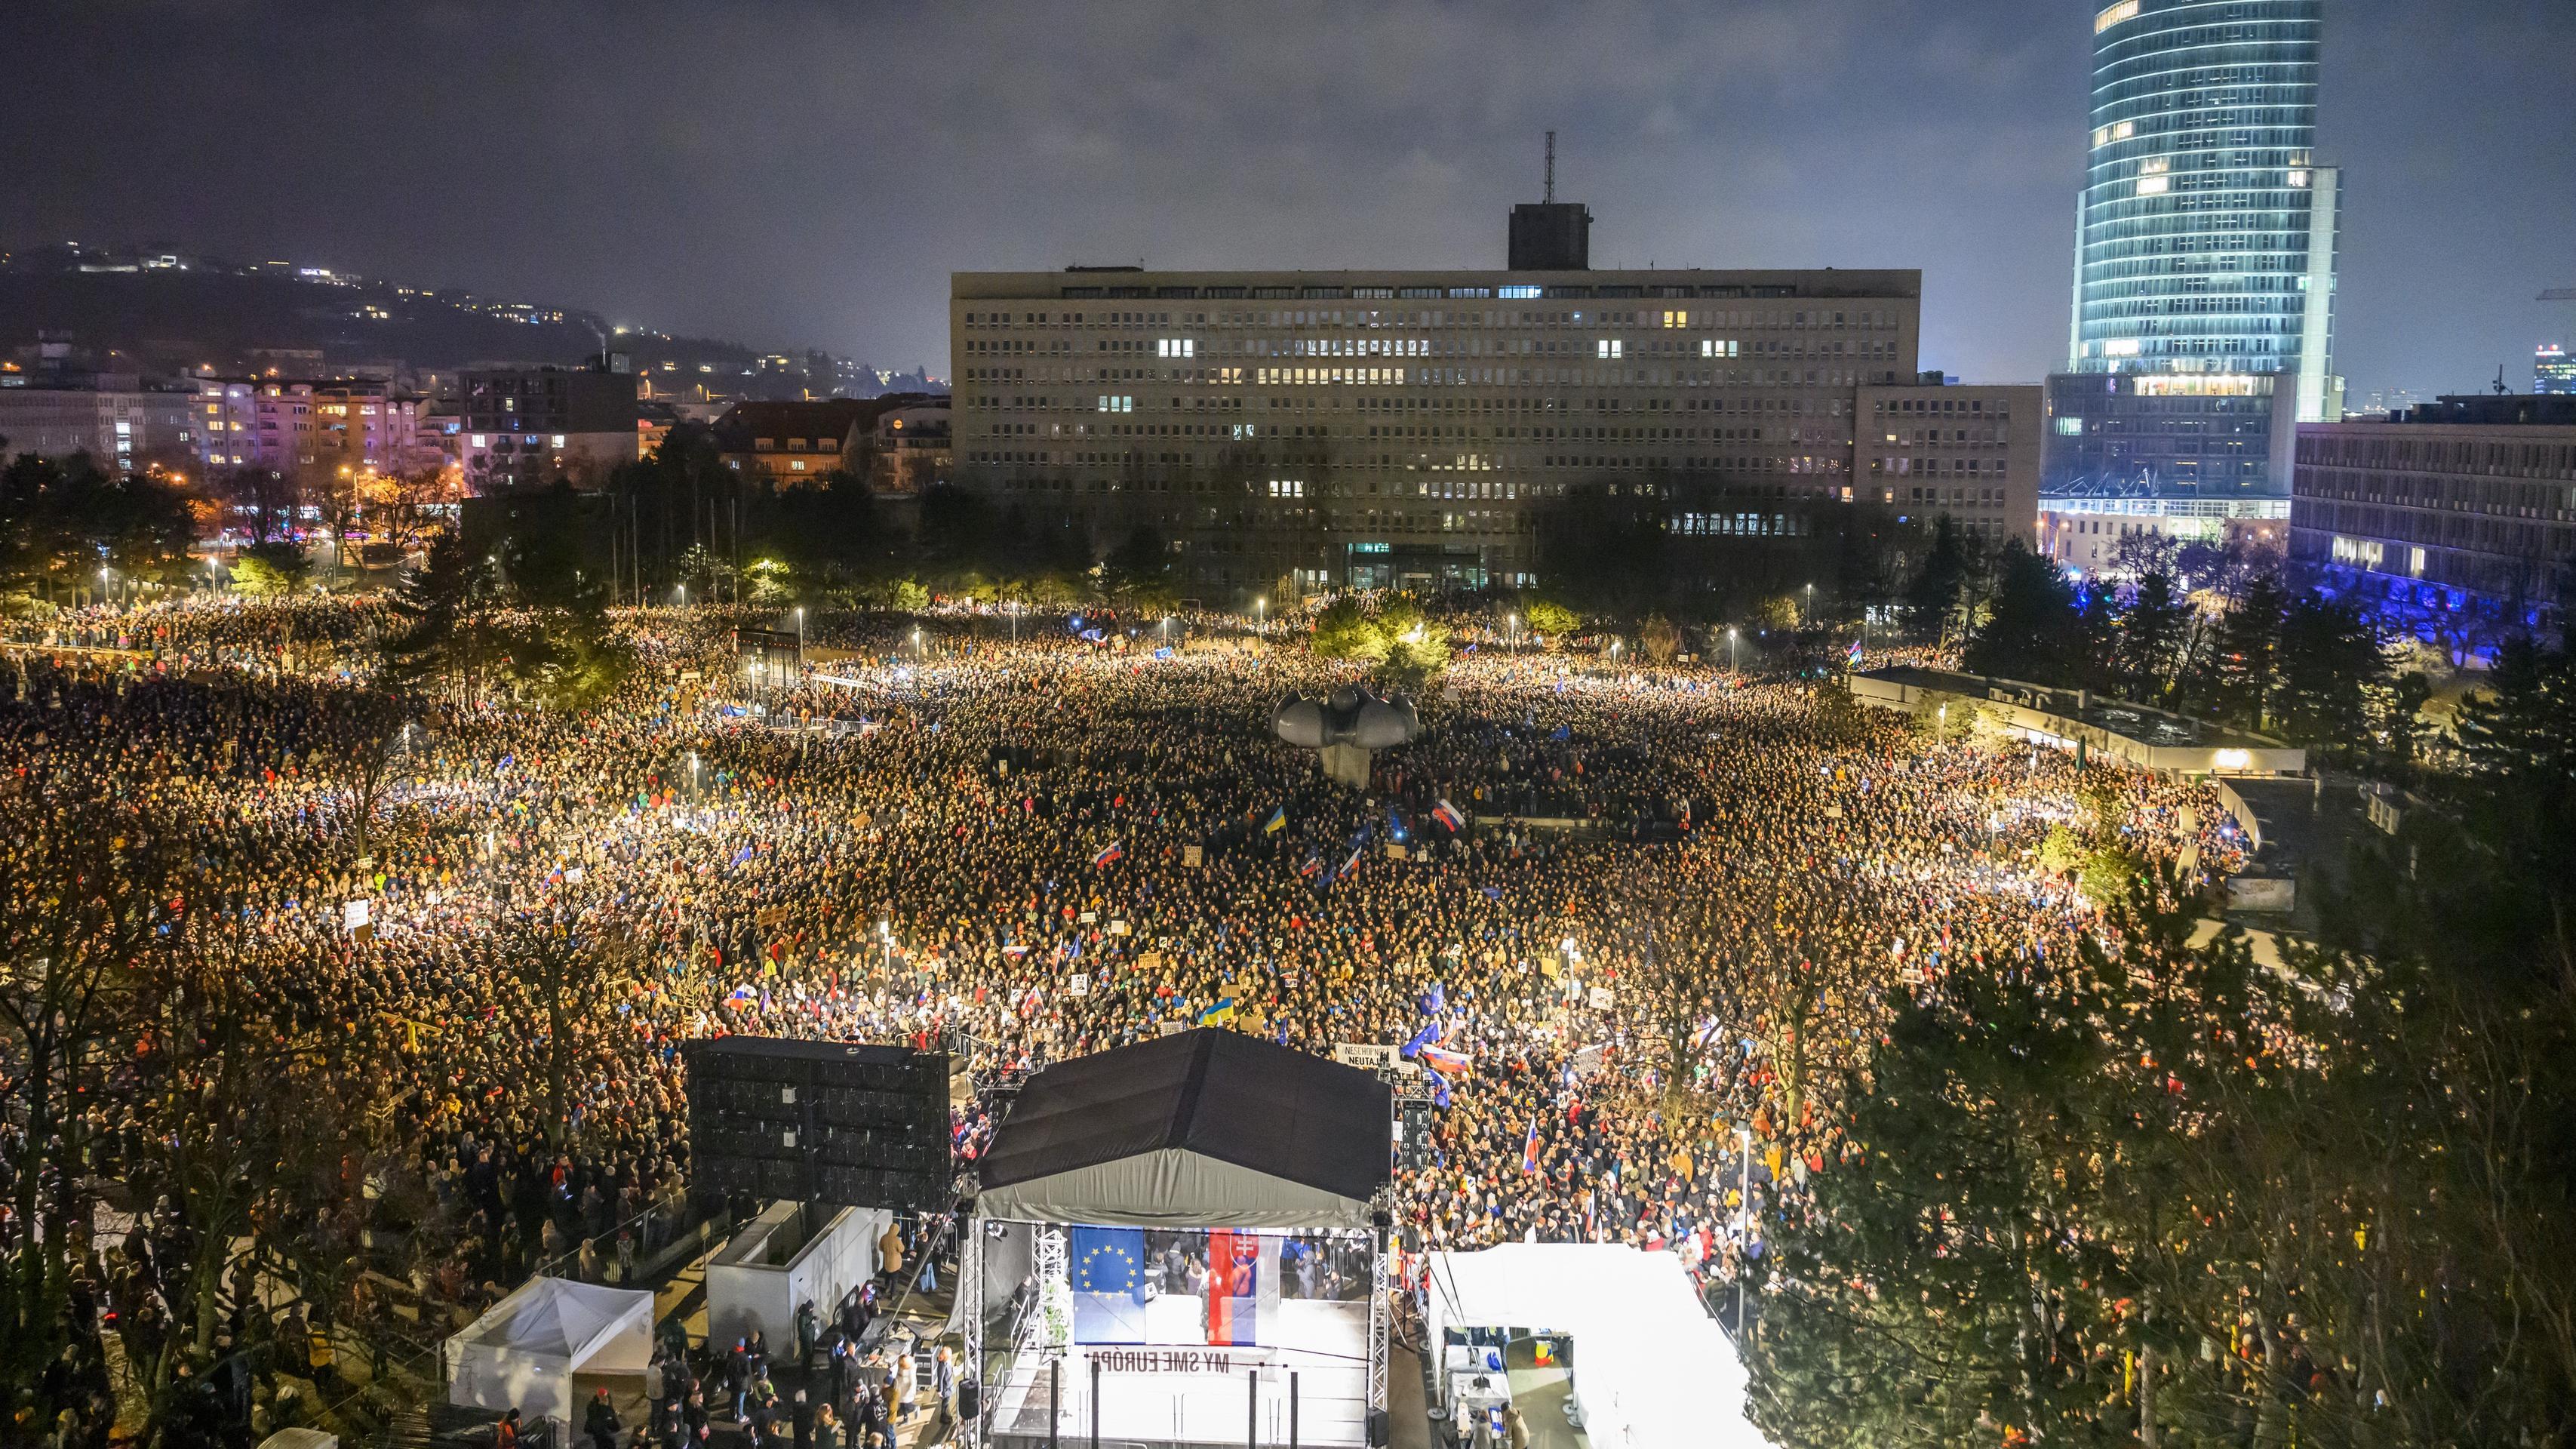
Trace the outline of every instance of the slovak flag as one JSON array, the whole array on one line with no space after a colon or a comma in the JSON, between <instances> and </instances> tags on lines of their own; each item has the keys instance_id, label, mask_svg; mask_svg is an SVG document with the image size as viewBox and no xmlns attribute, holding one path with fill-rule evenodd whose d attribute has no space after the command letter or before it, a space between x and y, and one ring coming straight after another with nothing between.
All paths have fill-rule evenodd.
<instances>
[{"instance_id":1,"label":"slovak flag","mask_svg":"<svg viewBox=\"0 0 2576 1449\"><path fill-rule=\"evenodd\" d=\"M1094 856L1091 862L1094 868L1102 868L1124 857L1122 842L1114 841Z\"/></svg>"},{"instance_id":2,"label":"slovak flag","mask_svg":"<svg viewBox=\"0 0 2576 1449\"><path fill-rule=\"evenodd\" d=\"M1434 818L1442 823L1454 834L1463 831L1465 821L1463 816L1445 797L1438 800L1432 813Z\"/></svg>"},{"instance_id":3,"label":"slovak flag","mask_svg":"<svg viewBox=\"0 0 2576 1449\"><path fill-rule=\"evenodd\" d=\"M1538 1144L1537 1121L1533 1118L1527 1131L1522 1158L1522 1171L1526 1174L1535 1174L1538 1170Z\"/></svg>"},{"instance_id":4,"label":"slovak flag","mask_svg":"<svg viewBox=\"0 0 2576 1449\"><path fill-rule=\"evenodd\" d=\"M1417 1052L1418 1059L1427 1069L1445 1076L1458 1077L1468 1074L1472 1067L1471 1060L1466 1054L1437 1045L1426 1045Z\"/></svg>"}]
</instances>

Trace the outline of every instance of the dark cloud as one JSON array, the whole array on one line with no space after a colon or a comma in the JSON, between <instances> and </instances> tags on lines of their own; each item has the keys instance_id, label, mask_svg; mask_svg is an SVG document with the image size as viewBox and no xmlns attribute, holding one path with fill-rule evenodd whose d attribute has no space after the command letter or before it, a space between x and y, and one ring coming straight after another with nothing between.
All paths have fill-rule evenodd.
<instances>
[{"instance_id":1,"label":"dark cloud","mask_svg":"<svg viewBox=\"0 0 2576 1449\"><path fill-rule=\"evenodd\" d=\"M1919 266L1926 272L1926 358L1970 377L2033 378L2061 361L2089 67L2086 0L1596 0L1592 3L789 3L319 4L21 2L0 8L0 52L15 57L10 124L0 128L1 229L10 240L146 241L592 305L625 320L769 343L822 345L887 364L944 363L947 272L1129 259L1174 266L1492 265L1501 262L1504 211L1537 191L1540 132L1560 131L1560 193L1592 204L1604 264ZM2561 0L2337 0L2331 5L2322 152L2348 169L2340 361L2356 388L2466 386L2576 323L2528 301L2541 286L2576 284L2576 190L2564 77L2576 71L2576 8Z\"/></svg>"}]
</instances>

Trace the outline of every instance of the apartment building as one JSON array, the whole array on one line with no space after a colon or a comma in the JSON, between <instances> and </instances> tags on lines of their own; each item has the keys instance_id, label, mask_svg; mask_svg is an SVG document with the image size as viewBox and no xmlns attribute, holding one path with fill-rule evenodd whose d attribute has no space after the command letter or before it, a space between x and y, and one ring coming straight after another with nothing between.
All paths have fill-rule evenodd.
<instances>
[{"instance_id":1,"label":"apartment building","mask_svg":"<svg viewBox=\"0 0 2576 1449\"><path fill-rule=\"evenodd\" d=\"M132 376L99 378L99 386L23 386L0 389L0 463L25 453L59 457L85 453L107 472L127 472L155 463L184 466L194 461L196 429L188 392L142 385Z\"/></svg>"},{"instance_id":2,"label":"apartment building","mask_svg":"<svg viewBox=\"0 0 2576 1449\"><path fill-rule=\"evenodd\" d=\"M1919 271L1490 271L1186 272L1075 268L1059 273L958 273L951 278L955 479L1033 522L1083 529L1103 549L1144 525L1170 540L1182 578L1217 600L1274 588L1514 586L1534 582L1543 510L1577 488L1649 501L1670 533L1737 537L1810 532L1820 504L1894 503L1897 491L1935 487L1910 464L2008 455L2012 443L1857 445L1858 431L1889 432L1883 407L1947 389L1918 389ZM1979 490L1977 521L2007 527L2014 503L1982 496L2006 485L1944 468L1942 507L1969 508L1964 489ZM1904 412L1900 437L1944 426L1996 431L1981 412ZM2038 428L2037 392L2008 401L2009 430Z\"/></svg>"},{"instance_id":3,"label":"apartment building","mask_svg":"<svg viewBox=\"0 0 2576 1449\"><path fill-rule=\"evenodd\" d=\"M208 468L263 467L291 477L310 478L352 473L409 474L443 468L449 460L444 433L430 418L428 401L381 381L354 379L311 381L201 376L194 378L201 459Z\"/></svg>"},{"instance_id":4,"label":"apartment building","mask_svg":"<svg viewBox=\"0 0 2576 1449\"><path fill-rule=\"evenodd\" d=\"M620 355L577 369L554 367L465 370L458 375L458 449L466 483L478 493L500 491L561 472L579 486L596 486L614 466L640 457L641 436L638 383Z\"/></svg>"}]
</instances>

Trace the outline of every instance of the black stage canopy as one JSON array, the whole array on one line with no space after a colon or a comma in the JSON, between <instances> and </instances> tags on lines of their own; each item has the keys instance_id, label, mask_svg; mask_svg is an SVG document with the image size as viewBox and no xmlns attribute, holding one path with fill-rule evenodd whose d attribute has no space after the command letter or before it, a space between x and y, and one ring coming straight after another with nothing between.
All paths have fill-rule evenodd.
<instances>
[{"instance_id":1,"label":"black stage canopy","mask_svg":"<svg viewBox=\"0 0 2576 1449\"><path fill-rule=\"evenodd\" d=\"M988 1217L1117 1226L1276 1228L1366 1228L1371 1197L1391 1179L1391 1092L1368 1072L1226 1030L1199 1029L1059 1063L1030 1078L981 1163L979 1210Z\"/></svg>"}]
</instances>

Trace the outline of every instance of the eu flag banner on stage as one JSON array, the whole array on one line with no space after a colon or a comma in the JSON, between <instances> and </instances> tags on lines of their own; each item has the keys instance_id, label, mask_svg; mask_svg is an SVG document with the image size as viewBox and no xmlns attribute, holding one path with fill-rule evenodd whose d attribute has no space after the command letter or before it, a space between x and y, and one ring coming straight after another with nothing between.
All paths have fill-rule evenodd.
<instances>
[{"instance_id":1,"label":"eu flag banner on stage","mask_svg":"<svg viewBox=\"0 0 2576 1449\"><path fill-rule=\"evenodd\" d=\"M1135 1344L1145 1342L1146 1254L1143 1229L1075 1226L1070 1231L1069 1272L1074 1308L1074 1340L1078 1343Z\"/></svg>"}]
</instances>

